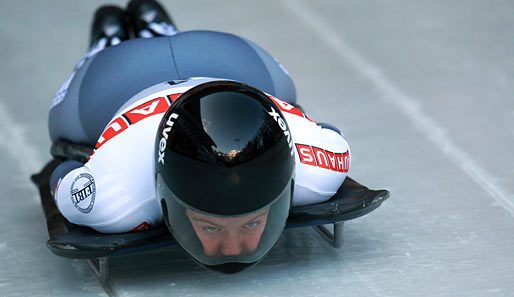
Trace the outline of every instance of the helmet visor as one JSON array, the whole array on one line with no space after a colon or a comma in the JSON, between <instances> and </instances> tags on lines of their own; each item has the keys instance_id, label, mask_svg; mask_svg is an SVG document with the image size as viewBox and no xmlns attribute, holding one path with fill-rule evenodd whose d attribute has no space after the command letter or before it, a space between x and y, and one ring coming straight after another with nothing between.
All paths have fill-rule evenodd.
<instances>
[{"instance_id":1,"label":"helmet visor","mask_svg":"<svg viewBox=\"0 0 514 297\"><path fill-rule=\"evenodd\" d=\"M204 265L216 265L233 262L246 263L253 263L259 261L272 247L278 239L285 226L289 211L292 192L292 179L279 195L269 204L257 210L235 216L224 216L216 215L197 210L182 202L164 182L158 173L157 180L158 199L164 200L163 207L164 219L177 242L195 259Z\"/></svg>"}]
</instances>

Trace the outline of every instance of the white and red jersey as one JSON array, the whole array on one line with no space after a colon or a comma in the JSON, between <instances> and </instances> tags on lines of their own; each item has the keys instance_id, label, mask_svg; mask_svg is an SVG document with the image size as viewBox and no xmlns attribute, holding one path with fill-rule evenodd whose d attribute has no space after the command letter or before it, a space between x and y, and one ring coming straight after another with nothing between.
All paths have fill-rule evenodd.
<instances>
[{"instance_id":1,"label":"white and red jersey","mask_svg":"<svg viewBox=\"0 0 514 297\"><path fill-rule=\"evenodd\" d=\"M155 142L157 130L162 117L172 102L184 92L195 86L216 79L208 78L192 78L175 84L162 83L140 92L121 107L102 133L89 160L84 166L71 171L59 181L55 194L56 204L63 215L72 223L91 227L100 232L111 233L127 232L161 224L161 209L156 197L155 174ZM346 177L351 161L349 146L341 134L332 130L322 128L293 106L273 96L269 96L283 113L291 131L295 155L295 182L293 206L311 204L325 201L334 195Z\"/></svg>"}]
</instances>

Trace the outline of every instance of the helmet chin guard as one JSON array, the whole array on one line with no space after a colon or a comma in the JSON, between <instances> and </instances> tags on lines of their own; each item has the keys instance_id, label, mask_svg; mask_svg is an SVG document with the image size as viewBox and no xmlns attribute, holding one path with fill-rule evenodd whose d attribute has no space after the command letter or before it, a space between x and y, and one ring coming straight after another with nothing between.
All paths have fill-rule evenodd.
<instances>
[{"instance_id":1,"label":"helmet chin guard","mask_svg":"<svg viewBox=\"0 0 514 297\"><path fill-rule=\"evenodd\" d=\"M179 97L165 114L160 124L156 138L156 164L157 196L161 204L166 224L179 244L193 259L209 268L229 273L237 272L261 260L278 239L285 225L289 211L294 183L294 158L291 135L286 122L278 107L263 92L244 84L232 81L215 81L196 86Z\"/></svg>"}]
</instances>

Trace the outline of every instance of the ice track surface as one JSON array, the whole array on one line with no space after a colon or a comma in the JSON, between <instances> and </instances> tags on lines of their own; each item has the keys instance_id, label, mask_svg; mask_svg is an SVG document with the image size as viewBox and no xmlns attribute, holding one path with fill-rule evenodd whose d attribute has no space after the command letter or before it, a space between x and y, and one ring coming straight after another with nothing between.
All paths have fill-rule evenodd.
<instances>
[{"instance_id":1,"label":"ice track surface","mask_svg":"<svg viewBox=\"0 0 514 297\"><path fill-rule=\"evenodd\" d=\"M352 1L205 1L163 1L181 30L209 29L235 33L258 43L286 66L296 83L298 99L312 119L331 123L343 129L353 153L351 176L371 188L389 188L392 196L376 212L345 224L345 243L340 250L333 249L310 228L287 230L265 260L251 270L235 275L220 275L203 270L175 248L112 259L112 283L115 296L514 296L514 155L511 150L514 143L514 62L512 30L514 26L514 3L510 1ZM53 96L87 48L91 16L101 1L1 1L0 6L0 200L0 296L105 296L105 292L84 261L56 257L44 246L47 238L45 223L35 187L28 178L50 158L46 116Z\"/></svg>"}]
</instances>

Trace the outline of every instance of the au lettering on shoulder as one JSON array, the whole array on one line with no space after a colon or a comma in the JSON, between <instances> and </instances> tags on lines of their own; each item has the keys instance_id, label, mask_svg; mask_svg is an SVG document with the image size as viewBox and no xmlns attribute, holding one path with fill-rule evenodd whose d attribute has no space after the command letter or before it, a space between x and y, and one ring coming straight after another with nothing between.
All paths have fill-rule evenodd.
<instances>
[{"instance_id":1,"label":"au lettering on shoulder","mask_svg":"<svg viewBox=\"0 0 514 297\"><path fill-rule=\"evenodd\" d=\"M316 162L311 146L308 145L296 144L296 146L298 153L299 158L301 163L308 164L306 165L316 166Z\"/></svg>"},{"instance_id":2,"label":"au lettering on shoulder","mask_svg":"<svg viewBox=\"0 0 514 297\"><path fill-rule=\"evenodd\" d=\"M312 147L318 163L318 166L325 169L330 169L327 156L325 150L317 147Z\"/></svg>"}]
</instances>

